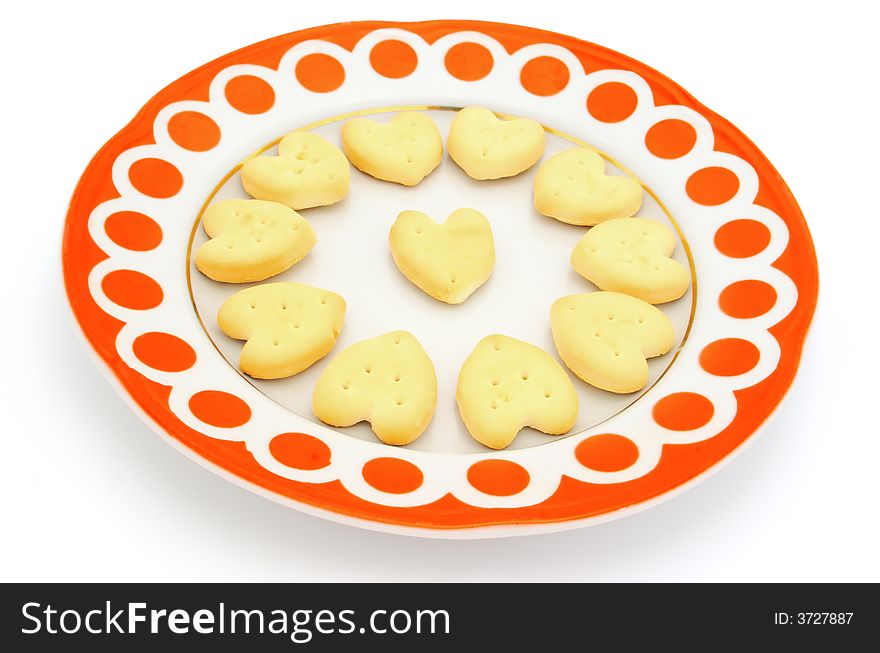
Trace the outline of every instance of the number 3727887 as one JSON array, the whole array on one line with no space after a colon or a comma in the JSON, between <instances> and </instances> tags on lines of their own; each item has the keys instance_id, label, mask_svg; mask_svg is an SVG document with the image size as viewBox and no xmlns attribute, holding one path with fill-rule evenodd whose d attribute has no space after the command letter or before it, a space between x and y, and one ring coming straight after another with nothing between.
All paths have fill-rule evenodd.
<instances>
[{"instance_id":1,"label":"number 3727887","mask_svg":"<svg viewBox=\"0 0 880 653\"><path fill-rule=\"evenodd\" d=\"M800 612L796 613L778 612L774 614L774 624L779 625L791 624L804 625L847 625L851 623L854 612Z\"/></svg>"}]
</instances>

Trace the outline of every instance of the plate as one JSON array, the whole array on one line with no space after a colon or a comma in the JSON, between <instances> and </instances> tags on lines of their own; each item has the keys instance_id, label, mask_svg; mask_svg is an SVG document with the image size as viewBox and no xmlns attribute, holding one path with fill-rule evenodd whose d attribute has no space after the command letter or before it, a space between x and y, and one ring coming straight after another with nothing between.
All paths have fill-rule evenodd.
<instances>
[{"instance_id":1,"label":"plate","mask_svg":"<svg viewBox=\"0 0 880 653\"><path fill-rule=\"evenodd\" d=\"M659 73L627 57L588 42L525 27L466 21L422 23L345 23L290 33L235 51L182 77L156 95L93 159L76 188L67 216L62 251L66 291L85 340L123 396L174 446L227 479L283 504L340 522L391 532L439 537L490 537L552 531L605 521L648 507L690 486L733 456L768 421L793 379L818 294L817 266L810 235L796 202L771 164L743 134ZM397 328L414 332L434 361L438 378L438 411L426 434L405 448L382 445L365 425L332 430L310 413L311 389L332 355L298 376L278 381L251 380L236 370L240 343L220 334L213 319L220 302L242 286L213 283L194 269L190 254L205 238L199 219L214 199L245 197L236 173L245 158L273 150L281 136L294 129L311 129L338 144L340 124L353 116L382 116L405 109L429 112L445 135L455 109L474 104L540 121L547 131L547 156L578 143L598 150L611 174L632 175L647 190L641 215L667 223L677 234L676 258L691 270L692 288L685 297L662 307L677 329L678 344L669 355L652 360L650 384L637 395L610 395L577 381L582 414L569 436L547 436L526 428L504 452L488 451L469 437L453 405L457 370L476 342L489 333L512 335L554 352L549 327L549 305L560 296L596 289L571 270L566 257L585 230L539 216L531 206L532 171L497 182L474 182L449 160L414 189L380 182L353 170L350 197L336 205L302 212L318 233L318 245L307 258L274 280L295 280L335 290L349 302L345 326L336 349ZM493 224L498 260L491 279L462 306L440 305L403 279L389 257L386 234L401 209L423 210L439 220L462 205L480 209Z\"/></svg>"}]
</instances>

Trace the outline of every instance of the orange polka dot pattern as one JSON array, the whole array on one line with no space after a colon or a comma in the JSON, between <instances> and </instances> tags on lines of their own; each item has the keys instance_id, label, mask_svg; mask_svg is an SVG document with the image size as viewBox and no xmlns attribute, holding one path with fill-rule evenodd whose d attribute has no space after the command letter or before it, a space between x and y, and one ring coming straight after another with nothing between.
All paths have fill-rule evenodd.
<instances>
[{"instance_id":1,"label":"orange polka dot pattern","mask_svg":"<svg viewBox=\"0 0 880 653\"><path fill-rule=\"evenodd\" d=\"M715 206L723 204L731 200L739 190L739 178L731 171L722 167L713 166L701 169L693 173L686 182L686 191L689 197L696 203L707 206Z\"/></svg>"},{"instance_id":2,"label":"orange polka dot pattern","mask_svg":"<svg viewBox=\"0 0 880 653\"><path fill-rule=\"evenodd\" d=\"M637 107L638 99L634 90L627 85L619 82L608 82L598 86L589 93L587 100L587 109L591 116L597 120L607 123L615 123L623 121L632 115Z\"/></svg>"},{"instance_id":3,"label":"orange polka dot pattern","mask_svg":"<svg viewBox=\"0 0 880 653\"><path fill-rule=\"evenodd\" d=\"M653 408L653 416L655 420L661 427L675 431L691 431L708 424L714 414L714 406L710 400L703 395L691 392L679 392L660 399Z\"/></svg>"},{"instance_id":4,"label":"orange polka dot pattern","mask_svg":"<svg viewBox=\"0 0 880 653\"><path fill-rule=\"evenodd\" d=\"M760 359L760 351L752 342L738 338L728 338L711 342L700 352L699 362L702 368L709 373L718 376L737 376L750 371L757 365Z\"/></svg>"},{"instance_id":5,"label":"orange polka dot pattern","mask_svg":"<svg viewBox=\"0 0 880 653\"><path fill-rule=\"evenodd\" d=\"M463 42L455 45L447 51L445 58L445 64L449 73L460 80L472 82L485 78L491 71L494 65L494 60L490 51L480 44L467 42Z\"/></svg>"},{"instance_id":6,"label":"orange polka dot pattern","mask_svg":"<svg viewBox=\"0 0 880 653\"><path fill-rule=\"evenodd\" d=\"M394 494L405 494L416 490L422 485L423 475L420 469L412 463L398 458L383 457L370 460L363 467L362 474L365 481L371 486L379 491Z\"/></svg>"},{"instance_id":7,"label":"orange polka dot pattern","mask_svg":"<svg viewBox=\"0 0 880 653\"><path fill-rule=\"evenodd\" d=\"M261 114L270 110L275 102L275 93L271 85L261 78L251 75L241 75L230 80L225 86L225 97L231 106L242 113L253 115Z\"/></svg>"},{"instance_id":8,"label":"orange polka dot pattern","mask_svg":"<svg viewBox=\"0 0 880 653\"><path fill-rule=\"evenodd\" d=\"M376 44L370 52L370 62L374 70L384 77L398 79L408 76L415 70L418 63L418 58L412 47L406 43L398 40L387 40Z\"/></svg>"},{"instance_id":9,"label":"orange polka dot pattern","mask_svg":"<svg viewBox=\"0 0 880 653\"><path fill-rule=\"evenodd\" d=\"M528 486L530 479L529 473L520 465L511 461L496 459L477 462L468 469L467 476L469 483L478 490L486 494L497 496L510 496L519 493Z\"/></svg>"},{"instance_id":10,"label":"orange polka dot pattern","mask_svg":"<svg viewBox=\"0 0 880 653\"><path fill-rule=\"evenodd\" d=\"M777 297L776 290L769 284L760 280L743 280L730 285L723 290L719 297L719 306L724 313L735 318L746 319L758 317L770 311L776 303Z\"/></svg>"},{"instance_id":11,"label":"orange polka dot pattern","mask_svg":"<svg viewBox=\"0 0 880 653\"><path fill-rule=\"evenodd\" d=\"M770 244L771 238L770 230L763 223L750 219L738 219L726 223L717 230L714 239L715 247L724 255L733 258L745 258L757 255L765 249Z\"/></svg>"},{"instance_id":12,"label":"orange polka dot pattern","mask_svg":"<svg viewBox=\"0 0 880 653\"><path fill-rule=\"evenodd\" d=\"M193 415L204 423L220 428L233 428L241 426L248 422L251 416L251 409L243 400L234 395L223 391L207 390L194 394L189 401L189 408Z\"/></svg>"},{"instance_id":13,"label":"orange polka dot pattern","mask_svg":"<svg viewBox=\"0 0 880 653\"><path fill-rule=\"evenodd\" d=\"M553 57L543 56L531 60L523 66L520 76L520 81L524 88L532 94L545 97L555 95L564 89L568 84L570 76L568 68L564 63Z\"/></svg>"},{"instance_id":14,"label":"orange polka dot pattern","mask_svg":"<svg viewBox=\"0 0 880 653\"><path fill-rule=\"evenodd\" d=\"M105 231L110 239L119 246L133 251L148 251L156 248L162 242L162 231L160 226L150 217L138 212L130 211L120 211L108 216L104 224Z\"/></svg>"},{"instance_id":15,"label":"orange polka dot pattern","mask_svg":"<svg viewBox=\"0 0 880 653\"><path fill-rule=\"evenodd\" d=\"M327 93L335 90L343 84L345 77L344 67L334 57L321 53L315 53L304 56L296 65L295 72L297 80L307 89L316 93Z\"/></svg>"},{"instance_id":16,"label":"orange polka dot pattern","mask_svg":"<svg viewBox=\"0 0 880 653\"><path fill-rule=\"evenodd\" d=\"M585 467L602 472L615 472L624 470L633 465L637 460L639 455L638 448L631 440L621 435L609 433L590 436L576 446L575 455L578 461Z\"/></svg>"},{"instance_id":17,"label":"orange polka dot pattern","mask_svg":"<svg viewBox=\"0 0 880 653\"><path fill-rule=\"evenodd\" d=\"M321 469L329 465L331 461L331 452L328 446L321 440L311 435L300 433L283 433L273 438L270 442L270 452L274 458L283 464L294 469L307 470Z\"/></svg>"},{"instance_id":18,"label":"orange polka dot pattern","mask_svg":"<svg viewBox=\"0 0 880 653\"><path fill-rule=\"evenodd\" d=\"M121 307L136 310L149 310L161 304L164 296L161 286L150 277L140 272L131 270L116 270L108 273L103 279L101 285L104 293L108 299Z\"/></svg>"},{"instance_id":19,"label":"orange polka dot pattern","mask_svg":"<svg viewBox=\"0 0 880 653\"><path fill-rule=\"evenodd\" d=\"M171 117L168 123L168 132L173 141L182 148L196 152L204 152L212 149L219 143L221 136L220 130L215 121L208 116L194 111L184 111Z\"/></svg>"},{"instance_id":20,"label":"orange polka dot pattern","mask_svg":"<svg viewBox=\"0 0 880 653\"><path fill-rule=\"evenodd\" d=\"M697 137L695 129L687 122L676 119L667 119L654 124L648 131L645 138L645 144L649 151L656 156L663 159L676 159L684 156L690 152L696 143Z\"/></svg>"},{"instance_id":21,"label":"orange polka dot pattern","mask_svg":"<svg viewBox=\"0 0 880 653\"><path fill-rule=\"evenodd\" d=\"M134 188L145 195L159 199L167 199L177 194L183 186L183 177L179 170L172 164L164 160L156 158L145 158L134 162L129 169L128 173L129 179Z\"/></svg>"},{"instance_id":22,"label":"orange polka dot pattern","mask_svg":"<svg viewBox=\"0 0 880 653\"><path fill-rule=\"evenodd\" d=\"M178 337L170 334L159 332L151 332L142 334L135 339L132 346L133 352L138 359L146 365L154 369L165 372L180 372L190 368L196 363L196 354L190 345Z\"/></svg>"}]
</instances>

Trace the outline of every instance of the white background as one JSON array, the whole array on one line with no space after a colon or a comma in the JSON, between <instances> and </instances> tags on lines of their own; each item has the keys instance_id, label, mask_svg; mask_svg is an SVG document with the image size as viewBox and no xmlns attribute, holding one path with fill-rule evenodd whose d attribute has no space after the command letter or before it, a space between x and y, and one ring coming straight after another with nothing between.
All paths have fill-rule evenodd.
<instances>
[{"instance_id":1,"label":"white background","mask_svg":"<svg viewBox=\"0 0 880 653\"><path fill-rule=\"evenodd\" d=\"M880 581L878 374L877 264L880 258L877 69L880 53L866 3L837 1L831 9L807 2L599 2L480 0L332 2L169 2L17 3L3 10L0 161L3 184L0 249L2 270L2 448L0 452L0 580L471 581L710 581ZM117 396L78 343L60 283L60 237L67 200L88 160L155 92L174 79L225 52L274 35L324 23L363 19L416 20L434 18L473 18L524 24L566 33L624 52L662 71L744 130L776 165L799 201L810 225L820 258L821 298L797 381L770 428L729 465L682 496L625 520L562 534L489 541L431 541L356 530L303 515L248 493L200 468L163 442Z\"/></svg>"}]
</instances>

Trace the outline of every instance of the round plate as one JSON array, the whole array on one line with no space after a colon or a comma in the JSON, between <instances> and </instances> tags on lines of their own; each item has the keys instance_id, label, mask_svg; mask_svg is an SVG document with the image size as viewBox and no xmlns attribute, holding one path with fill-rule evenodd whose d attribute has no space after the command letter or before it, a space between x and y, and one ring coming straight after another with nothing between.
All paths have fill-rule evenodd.
<instances>
[{"instance_id":1,"label":"round plate","mask_svg":"<svg viewBox=\"0 0 880 653\"><path fill-rule=\"evenodd\" d=\"M334 520L387 531L443 537L481 537L552 531L603 521L649 506L692 484L732 455L766 422L792 382L818 292L817 268L812 242L796 202L771 164L745 136L661 74L620 54L573 38L523 27L464 21L417 23L346 23L291 33L235 51L186 75L160 92L95 156L76 188L67 217L62 250L67 294L84 336L124 396L176 447L230 480L284 504ZM200 214L215 197L243 196L235 174L245 157L270 151L279 138L292 129L313 129L337 142L340 122L353 115L385 114L406 108L430 112L445 135L452 109L475 104L540 121L548 131L548 153L579 143L595 148L606 158L611 174L633 174L648 191L642 215L672 224L680 238L676 256L692 270L692 291L664 308L678 329L679 348L652 363L652 383L638 395L617 398L578 383L583 414L573 434L554 438L525 430L508 451L491 452L470 441L454 410L455 371L478 340L494 331L520 337L552 351L548 307L560 295L593 290L565 262L571 247L585 231L538 216L530 206L531 171L503 182L473 182L448 160L417 189L404 189L353 173L351 196L339 205L303 212L318 232L319 247L283 277L340 291L350 306L338 348L397 327L412 330L438 365L438 414L427 434L406 448L378 444L365 426L336 431L318 423L308 409L312 383L327 359L299 377L278 383L249 381L234 367L238 344L218 333L212 319L217 304L238 287L212 283L193 270L189 252L203 240ZM481 209L493 224L499 261L491 280L461 307L439 306L399 277L388 257L386 238L391 221L401 209L418 208L440 219L463 204Z\"/></svg>"}]
</instances>

